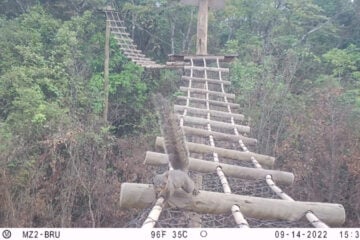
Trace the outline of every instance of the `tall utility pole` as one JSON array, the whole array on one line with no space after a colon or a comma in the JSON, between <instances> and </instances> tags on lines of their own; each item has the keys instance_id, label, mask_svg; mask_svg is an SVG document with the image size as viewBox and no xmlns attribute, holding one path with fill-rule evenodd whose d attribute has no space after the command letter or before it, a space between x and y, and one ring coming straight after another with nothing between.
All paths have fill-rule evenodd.
<instances>
[{"instance_id":1,"label":"tall utility pole","mask_svg":"<svg viewBox=\"0 0 360 240\"><path fill-rule=\"evenodd\" d=\"M227 0L180 0L180 2L186 5L191 5L200 7L199 8L198 14L197 31L196 54L197 55L207 55L208 30L208 12L209 8L220 9L224 8L225 6L225 1Z\"/></svg>"},{"instance_id":2,"label":"tall utility pole","mask_svg":"<svg viewBox=\"0 0 360 240\"><path fill-rule=\"evenodd\" d=\"M109 55L110 49L109 45L110 37L110 23L107 19L106 24L105 44L105 51L104 70L104 106L103 117L104 121L107 121L108 113L108 105L109 85L109 63L110 53Z\"/></svg>"}]
</instances>

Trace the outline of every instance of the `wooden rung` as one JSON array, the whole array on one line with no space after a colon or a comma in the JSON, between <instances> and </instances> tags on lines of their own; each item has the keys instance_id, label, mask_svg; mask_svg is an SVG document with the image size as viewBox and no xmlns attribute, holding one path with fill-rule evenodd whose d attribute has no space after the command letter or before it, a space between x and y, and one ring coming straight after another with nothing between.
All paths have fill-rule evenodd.
<instances>
[{"instance_id":1,"label":"wooden rung","mask_svg":"<svg viewBox=\"0 0 360 240\"><path fill-rule=\"evenodd\" d=\"M144 65L148 66L152 65L156 65L156 63L154 62L146 62L136 61L132 61L137 64L143 65L146 66Z\"/></svg>"},{"instance_id":2,"label":"wooden rung","mask_svg":"<svg viewBox=\"0 0 360 240\"><path fill-rule=\"evenodd\" d=\"M232 129L236 128L239 132L250 133L250 126L238 125L237 124L233 125L231 123L227 123L218 121L209 120L204 118L197 117L183 116L179 116L183 118L186 123L197 124L203 125L208 124L209 124L213 127L221 128L226 129Z\"/></svg>"},{"instance_id":3,"label":"wooden rung","mask_svg":"<svg viewBox=\"0 0 360 240\"><path fill-rule=\"evenodd\" d=\"M130 36L130 34L126 32L121 32L113 30L111 30L112 35L113 34L120 35Z\"/></svg>"},{"instance_id":4,"label":"wooden rung","mask_svg":"<svg viewBox=\"0 0 360 240\"><path fill-rule=\"evenodd\" d=\"M119 29L127 30L126 29L126 27L120 26L110 26L110 28Z\"/></svg>"},{"instance_id":5,"label":"wooden rung","mask_svg":"<svg viewBox=\"0 0 360 240\"><path fill-rule=\"evenodd\" d=\"M222 97L226 97L231 99L235 99L235 94L226 93L214 91L204 90L206 89L194 88L180 87L180 90L184 92L188 92L188 91L192 93L196 93L207 94Z\"/></svg>"},{"instance_id":6,"label":"wooden rung","mask_svg":"<svg viewBox=\"0 0 360 240\"><path fill-rule=\"evenodd\" d=\"M125 51L123 52L131 53L133 59L148 59L144 54L131 52Z\"/></svg>"},{"instance_id":7,"label":"wooden rung","mask_svg":"<svg viewBox=\"0 0 360 240\"><path fill-rule=\"evenodd\" d=\"M194 66L184 66L184 69L189 69L189 70L191 69L201 71L205 71L205 70L209 71L220 72L229 72L229 69L228 68L224 68L210 67Z\"/></svg>"},{"instance_id":8,"label":"wooden rung","mask_svg":"<svg viewBox=\"0 0 360 240\"><path fill-rule=\"evenodd\" d=\"M132 43L134 42L129 39L130 38L124 37L119 36L121 37L118 36L120 35L116 35L115 38L117 40L117 44L120 45L127 47L130 46L135 46L134 48L136 48L136 46Z\"/></svg>"},{"instance_id":9,"label":"wooden rung","mask_svg":"<svg viewBox=\"0 0 360 240\"><path fill-rule=\"evenodd\" d=\"M137 49L137 47L134 43L134 42L127 38L117 38L118 44L119 45L120 45L127 49Z\"/></svg>"},{"instance_id":10,"label":"wooden rung","mask_svg":"<svg viewBox=\"0 0 360 240\"><path fill-rule=\"evenodd\" d=\"M114 22L116 23L121 22L120 20L114 19L108 19L105 21L111 22L109 23Z\"/></svg>"},{"instance_id":11,"label":"wooden rung","mask_svg":"<svg viewBox=\"0 0 360 240\"><path fill-rule=\"evenodd\" d=\"M309 211L313 212L318 218L330 226L337 227L343 225L345 221L345 208L340 204L313 202L289 201L278 199L274 199L255 197L233 194L226 194L201 190L199 194L195 196L187 194L182 190L177 190L173 196L168 201L169 207L176 207L180 209L207 214L228 214L232 206L235 205L240 206L242 214L246 217L258 219L269 220L298 221ZM123 209L136 208L141 209L148 208L152 206L156 200L154 186L151 184L127 183L121 183L119 206Z\"/></svg>"},{"instance_id":12,"label":"wooden rung","mask_svg":"<svg viewBox=\"0 0 360 240\"><path fill-rule=\"evenodd\" d=\"M141 56L137 54L134 54L133 56L134 58L132 59L145 62L155 62L153 61L149 58L148 58L145 56Z\"/></svg>"},{"instance_id":13,"label":"wooden rung","mask_svg":"<svg viewBox=\"0 0 360 240\"><path fill-rule=\"evenodd\" d=\"M141 64L158 65L157 64L157 63L151 60L134 60L134 62Z\"/></svg>"},{"instance_id":14,"label":"wooden rung","mask_svg":"<svg viewBox=\"0 0 360 240\"><path fill-rule=\"evenodd\" d=\"M165 68L165 66L163 65L156 64L154 65L145 65L142 67L146 68L153 69Z\"/></svg>"},{"instance_id":15,"label":"wooden rung","mask_svg":"<svg viewBox=\"0 0 360 240\"><path fill-rule=\"evenodd\" d=\"M135 53L125 52L124 50L124 54L128 57L134 60L139 60L139 61L147 59L146 57L142 57L138 55Z\"/></svg>"},{"instance_id":16,"label":"wooden rung","mask_svg":"<svg viewBox=\"0 0 360 240\"><path fill-rule=\"evenodd\" d=\"M134 41L130 38L130 34L126 32L120 30L112 29L111 30L111 34L113 34L115 39L119 41L133 42Z\"/></svg>"},{"instance_id":17,"label":"wooden rung","mask_svg":"<svg viewBox=\"0 0 360 240\"><path fill-rule=\"evenodd\" d=\"M164 66L163 65L155 64L140 64L141 66L145 68L152 69L164 68Z\"/></svg>"},{"instance_id":18,"label":"wooden rung","mask_svg":"<svg viewBox=\"0 0 360 240\"><path fill-rule=\"evenodd\" d=\"M130 39L130 34L128 32L115 30L111 30L111 34L113 34L117 37L119 37L119 38L133 41L131 37Z\"/></svg>"},{"instance_id":19,"label":"wooden rung","mask_svg":"<svg viewBox=\"0 0 360 240\"><path fill-rule=\"evenodd\" d=\"M213 136L215 140L224 140L233 142L237 142L240 140L242 140L244 144L253 145L257 144L257 140L253 138L249 138L241 135L235 135L227 134L219 132L213 131L209 132L208 130L196 128L185 126L183 126L183 131L184 129L185 134L192 135L200 136L205 137Z\"/></svg>"},{"instance_id":20,"label":"wooden rung","mask_svg":"<svg viewBox=\"0 0 360 240\"><path fill-rule=\"evenodd\" d=\"M120 42L125 45L132 45L136 46L135 45L132 39L126 36L120 35L115 35L114 38L119 42Z\"/></svg>"},{"instance_id":21,"label":"wooden rung","mask_svg":"<svg viewBox=\"0 0 360 240\"><path fill-rule=\"evenodd\" d=\"M142 54L140 50L134 49L127 49L123 51L130 54L133 54L135 56L145 57L146 56Z\"/></svg>"},{"instance_id":22,"label":"wooden rung","mask_svg":"<svg viewBox=\"0 0 360 240\"><path fill-rule=\"evenodd\" d=\"M216 153L221 157L222 157L228 158L240 161L251 161L251 157L255 157L257 161L261 164L271 167L272 167L275 161L275 158L270 156L260 154L251 152L245 152L234 150L216 147L213 147L209 145L187 142L187 146L189 150L189 151L199 153L211 153L215 152ZM164 139L163 137L157 137L156 140L156 146L162 148L163 150Z\"/></svg>"},{"instance_id":23,"label":"wooden rung","mask_svg":"<svg viewBox=\"0 0 360 240\"><path fill-rule=\"evenodd\" d=\"M125 45L132 44L133 42L129 40L129 38L119 35L114 35L114 37L117 41L117 45Z\"/></svg>"},{"instance_id":24,"label":"wooden rung","mask_svg":"<svg viewBox=\"0 0 360 240\"><path fill-rule=\"evenodd\" d=\"M132 53L145 56L146 55L143 55L141 51L137 49L132 49L126 48L128 49L123 49L124 52Z\"/></svg>"},{"instance_id":25,"label":"wooden rung","mask_svg":"<svg viewBox=\"0 0 360 240\"><path fill-rule=\"evenodd\" d=\"M190 158L189 161L189 170L204 173L212 173L216 172L217 167L221 167L223 172L226 176L250 180L265 179L267 175L271 175L273 180L278 184L287 185L293 185L294 177L293 173L280 171L263 169L242 167L228 164L220 163L198 159ZM147 151L144 163L147 164L159 166L160 165L168 165L168 155L163 153Z\"/></svg>"},{"instance_id":26,"label":"wooden rung","mask_svg":"<svg viewBox=\"0 0 360 240\"><path fill-rule=\"evenodd\" d=\"M164 65L155 64L151 64L149 65L148 63L147 65L143 65L144 68L151 68L155 69L160 68L164 68Z\"/></svg>"},{"instance_id":27,"label":"wooden rung","mask_svg":"<svg viewBox=\"0 0 360 240\"><path fill-rule=\"evenodd\" d=\"M141 63L155 63L155 62L147 58L139 58L136 57L132 58L133 61Z\"/></svg>"},{"instance_id":28,"label":"wooden rung","mask_svg":"<svg viewBox=\"0 0 360 240\"><path fill-rule=\"evenodd\" d=\"M135 58L136 57L144 57L146 56L142 56L138 54L142 54L137 52L125 50L122 48L122 51L127 55Z\"/></svg>"},{"instance_id":29,"label":"wooden rung","mask_svg":"<svg viewBox=\"0 0 360 240\"><path fill-rule=\"evenodd\" d=\"M159 64L155 63L157 62L151 61L136 61L136 63L148 65L152 65L156 66L154 65L161 66L161 64Z\"/></svg>"},{"instance_id":30,"label":"wooden rung","mask_svg":"<svg viewBox=\"0 0 360 240\"><path fill-rule=\"evenodd\" d=\"M191 56L184 56L184 60L192 60L190 59L196 60L200 60L204 59L209 60L215 60L219 59L220 60L224 60L225 57L223 56L206 55L201 56L201 55L199 56L193 55Z\"/></svg>"},{"instance_id":31,"label":"wooden rung","mask_svg":"<svg viewBox=\"0 0 360 240\"><path fill-rule=\"evenodd\" d=\"M118 45L120 45L124 47L124 48L131 49L137 49L137 47L133 42L127 41L127 39L120 38L116 38L114 39L118 40Z\"/></svg>"},{"instance_id":32,"label":"wooden rung","mask_svg":"<svg viewBox=\"0 0 360 240\"><path fill-rule=\"evenodd\" d=\"M205 114L210 113L211 116L214 116L224 118L228 118L232 117L235 119L233 120L238 120L243 121L244 119L244 115L240 114L232 113L221 111L213 110L209 110L201 108L197 108L187 107L183 105L174 105L174 110L178 112L186 110L191 113L200 113Z\"/></svg>"},{"instance_id":33,"label":"wooden rung","mask_svg":"<svg viewBox=\"0 0 360 240\"><path fill-rule=\"evenodd\" d=\"M143 66L148 66L157 64L154 62L141 62L131 61L134 62L136 64Z\"/></svg>"},{"instance_id":34,"label":"wooden rung","mask_svg":"<svg viewBox=\"0 0 360 240\"><path fill-rule=\"evenodd\" d=\"M189 97L190 101L205 103L208 102L213 105L226 107L228 106L236 108L240 108L240 105L235 103L227 103L222 101L210 100L203 99L199 98ZM189 98L185 96L177 96L177 99L183 100L187 100Z\"/></svg>"},{"instance_id":35,"label":"wooden rung","mask_svg":"<svg viewBox=\"0 0 360 240\"><path fill-rule=\"evenodd\" d=\"M208 79L195 77L186 76L182 76L183 81L184 80L188 80L188 81L190 80L198 82L206 82L214 84L218 84L231 85L231 82L226 80L209 79L208 77Z\"/></svg>"},{"instance_id":36,"label":"wooden rung","mask_svg":"<svg viewBox=\"0 0 360 240\"><path fill-rule=\"evenodd\" d=\"M134 61L137 60L141 59L136 56L137 55L131 54L124 52L124 53L126 56Z\"/></svg>"},{"instance_id":37,"label":"wooden rung","mask_svg":"<svg viewBox=\"0 0 360 240\"><path fill-rule=\"evenodd\" d=\"M171 62L172 61L185 61L190 62L191 59L196 60L203 60L204 58L210 60L214 60L219 59L219 61L224 62L230 62L234 60L238 55L227 55L223 56L205 55L189 55L173 54L169 54L168 56Z\"/></svg>"}]
</instances>

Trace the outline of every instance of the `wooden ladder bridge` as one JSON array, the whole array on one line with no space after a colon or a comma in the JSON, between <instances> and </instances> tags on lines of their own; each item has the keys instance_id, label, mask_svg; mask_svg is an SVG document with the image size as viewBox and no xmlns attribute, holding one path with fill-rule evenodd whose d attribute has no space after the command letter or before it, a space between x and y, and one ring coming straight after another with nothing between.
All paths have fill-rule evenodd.
<instances>
[{"instance_id":1,"label":"wooden ladder bridge","mask_svg":"<svg viewBox=\"0 0 360 240\"><path fill-rule=\"evenodd\" d=\"M244 115L238 113L240 106L235 103L235 95L227 91L230 86L228 60L233 57L204 55L205 56L182 56L184 73L182 77L183 86L179 89L184 95L178 96L173 111L179 115L180 125L184 130L190 155L189 170L193 178L200 187L200 192L197 196L189 197L179 190L166 205L163 198L156 199L156 195L152 184L128 183L122 183L120 194L120 207L126 209L133 208L140 209L148 209L145 217L142 213L142 227L151 228L156 226L177 227L210 226L203 223L201 216L232 214L234 222L223 227L253 227L248 220L257 219L261 221L273 221L296 222L306 218L309 226L324 228L330 226L341 226L345 221L345 210L341 204L295 201L278 186L289 186L295 181L292 173L271 169L275 161L274 157L265 155L250 151L248 147L256 144L257 140L249 137L250 129L246 124ZM126 56L137 64L147 68L161 68L166 66L158 64L141 54L127 33L118 13L109 9L106 13L107 19L111 24L111 30L118 42L120 48ZM158 224L164 211L171 208L178 209L182 212L191 213L187 220L194 223L174 224ZM165 169L169 166L167 155L163 151L157 152L146 152L145 163ZM258 193L251 194L244 185L253 183L258 184L260 181L270 198ZM163 148L163 137L156 137L156 145L159 149ZM210 187L209 182L216 182L218 187Z\"/></svg>"},{"instance_id":2,"label":"wooden ladder bridge","mask_svg":"<svg viewBox=\"0 0 360 240\"><path fill-rule=\"evenodd\" d=\"M119 12L112 10L112 8L108 8L104 10L106 16L106 20L109 25L111 33L117 41L119 47L126 57L135 63L145 68L164 68L165 66L157 63L144 55L137 47L130 35L126 30L125 22L120 18Z\"/></svg>"}]
</instances>

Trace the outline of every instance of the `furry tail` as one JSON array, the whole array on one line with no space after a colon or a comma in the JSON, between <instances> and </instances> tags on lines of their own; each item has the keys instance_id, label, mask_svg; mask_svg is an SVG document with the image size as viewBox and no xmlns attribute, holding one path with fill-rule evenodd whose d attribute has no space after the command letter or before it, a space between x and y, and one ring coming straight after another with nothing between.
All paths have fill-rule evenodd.
<instances>
[{"instance_id":1,"label":"furry tail","mask_svg":"<svg viewBox=\"0 0 360 240\"><path fill-rule=\"evenodd\" d=\"M171 110L169 101L164 98L161 94L157 94L152 96L152 100L155 106L156 112L157 110L160 126L161 132L164 138L165 151L168 156L169 161L173 169L177 169L187 171L189 163L189 155L187 147L185 141L185 136L183 131L179 124L179 120L175 113Z\"/></svg>"}]
</instances>

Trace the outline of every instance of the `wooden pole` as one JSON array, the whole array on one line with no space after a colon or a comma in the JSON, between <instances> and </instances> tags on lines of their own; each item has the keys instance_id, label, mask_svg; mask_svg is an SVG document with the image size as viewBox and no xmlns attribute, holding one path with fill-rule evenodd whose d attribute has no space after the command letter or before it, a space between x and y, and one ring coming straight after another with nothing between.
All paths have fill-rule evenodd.
<instances>
[{"instance_id":1,"label":"wooden pole","mask_svg":"<svg viewBox=\"0 0 360 240\"><path fill-rule=\"evenodd\" d=\"M107 121L108 111L108 107L109 83L109 68L110 48L109 44L110 40L110 23L107 19L106 24L105 44L105 51L104 70L104 104L103 117L104 121Z\"/></svg>"},{"instance_id":2,"label":"wooden pole","mask_svg":"<svg viewBox=\"0 0 360 240\"><path fill-rule=\"evenodd\" d=\"M177 99L181 100L185 100L186 101L188 99L192 101L193 102L198 102L206 104L206 102L209 102L210 105L222 106L227 107L229 106L233 108L240 108L240 105L235 103L226 102L213 100L208 100L200 98L191 97L183 96L177 96Z\"/></svg>"},{"instance_id":3,"label":"wooden pole","mask_svg":"<svg viewBox=\"0 0 360 240\"><path fill-rule=\"evenodd\" d=\"M234 150L221 148L217 147L213 147L209 145L195 143L191 142L187 142L187 145L190 152L203 153L210 153L214 152L218 153L218 156L240 161L251 161L251 157L255 157L258 162L267 166L272 167L275 161L275 158L270 156L265 155L251 152L245 152ZM164 149L164 141L163 137L157 137L156 139L155 146Z\"/></svg>"},{"instance_id":4,"label":"wooden pole","mask_svg":"<svg viewBox=\"0 0 360 240\"><path fill-rule=\"evenodd\" d=\"M195 88L189 87L191 88L185 87L180 87L180 91L186 92L197 93L208 94L214 96L225 97L225 96L229 99L235 99L235 94L219 92L217 91L211 91L199 88Z\"/></svg>"},{"instance_id":5,"label":"wooden pole","mask_svg":"<svg viewBox=\"0 0 360 240\"><path fill-rule=\"evenodd\" d=\"M318 218L331 226L341 226L345 221L345 212L344 207L340 204L313 202L289 201L277 199L272 199L232 194L228 194L206 191L202 191L196 196L190 195L181 190L177 190L173 196L168 199L168 204L172 207L177 207L181 209L207 214L228 214L233 205L239 206L245 217L268 220L273 220L296 221L300 219L309 211L313 212ZM149 207L155 202L155 194L153 184L122 183L121 187L120 196L120 207L125 209L132 208L136 208L141 209Z\"/></svg>"},{"instance_id":6,"label":"wooden pole","mask_svg":"<svg viewBox=\"0 0 360 240\"><path fill-rule=\"evenodd\" d=\"M231 113L222 111L213 110L209 110L202 108L189 107L182 105L174 105L174 111L181 112L183 112L186 108L187 112L193 113L197 113L206 114L210 113L211 116L228 119L232 117L235 119L233 120L238 120L243 121L244 119L244 115L235 113Z\"/></svg>"},{"instance_id":7,"label":"wooden pole","mask_svg":"<svg viewBox=\"0 0 360 240\"><path fill-rule=\"evenodd\" d=\"M294 179L294 175L289 172L274 170L252 168L244 167L222 163L218 163L210 161L199 159L193 158L189 158L189 170L198 172L203 173L212 173L216 172L216 168L220 166L225 175L229 177L232 177L250 180L265 179L269 174L277 184L285 185L289 185L293 184ZM167 154L155 152L147 151L146 154L144 163L147 164L159 166L168 164L168 158Z\"/></svg>"},{"instance_id":8,"label":"wooden pole","mask_svg":"<svg viewBox=\"0 0 360 240\"><path fill-rule=\"evenodd\" d=\"M210 135L212 135L215 140L219 140L233 142L237 142L240 140L241 140L245 143L243 144L255 145L257 142L257 140L253 138L249 138L241 135L236 135L223 133L214 131L210 132L207 130L191 127L185 126L183 128L185 134L191 135L195 135L200 136L207 137Z\"/></svg>"},{"instance_id":9,"label":"wooden pole","mask_svg":"<svg viewBox=\"0 0 360 240\"><path fill-rule=\"evenodd\" d=\"M200 125L212 124L210 125L213 127L225 129L232 129L236 128L239 132L246 133L250 133L250 128L249 126L234 124L236 125L233 125L230 123L223 122L219 121L209 120L205 118L196 117L186 116L182 116L185 122L188 123Z\"/></svg>"},{"instance_id":10,"label":"wooden pole","mask_svg":"<svg viewBox=\"0 0 360 240\"><path fill-rule=\"evenodd\" d=\"M208 36L207 31L208 33L208 0L199 0L199 11L198 15L197 32L197 47L196 54L199 55L207 55L207 40Z\"/></svg>"}]
</instances>

